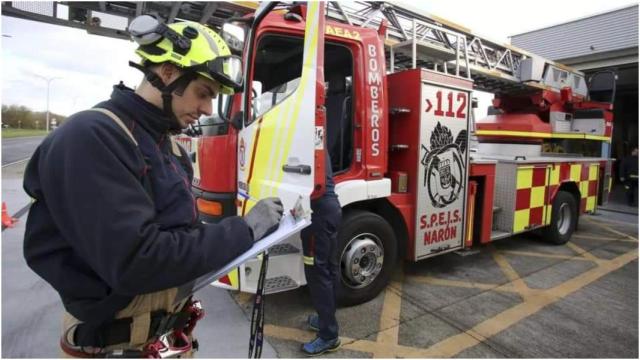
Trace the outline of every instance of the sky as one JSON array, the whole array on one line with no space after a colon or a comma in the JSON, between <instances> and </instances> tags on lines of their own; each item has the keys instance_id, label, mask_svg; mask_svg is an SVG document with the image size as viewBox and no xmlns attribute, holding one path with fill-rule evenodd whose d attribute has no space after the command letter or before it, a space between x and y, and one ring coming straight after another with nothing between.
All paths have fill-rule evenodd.
<instances>
[{"instance_id":1,"label":"sky","mask_svg":"<svg viewBox=\"0 0 640 360\"><path fill-rule=\"evenodd\" d=\"M3 105L24 105L36 111L46 110L47 81L42 78L58 78L50 81L50 111L66 115L88 108L109 97L112 86L121 80L130 87L136 86L141 78L141 73L127 65L129 60L138 61L138 57L134 54L135 44L130 41L88 34L82 30L1 16L2 37L0 44L2 51L2 90L1 97ZM636 3L631 0L514 0L510 1L500 0L467 1L457 0L431 0L411 3L412 8L442 17L470 29L476 34L498 42L508 43L509 36L569 21ZM65 15L63 9L60 14Z\"/></svg>"}]
</instances>

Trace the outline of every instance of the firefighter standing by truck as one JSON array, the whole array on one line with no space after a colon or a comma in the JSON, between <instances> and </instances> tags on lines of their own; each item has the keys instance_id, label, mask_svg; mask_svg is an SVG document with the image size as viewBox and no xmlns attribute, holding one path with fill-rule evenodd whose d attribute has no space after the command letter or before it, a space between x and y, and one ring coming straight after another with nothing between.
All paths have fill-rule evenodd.
<instances>
[{"instance_id":1,"label":"firefighter standing by truck","mask_svg":"<svg viewBox=\"0 0 640 360\"><path fill-rule=\"evenodd\" d=\"M340 345L339 328L335 314L336 308L335 285L339 279L338 274L337 234L342 214L338 198L334 190L335 185L332 177L331 164L329 152L325 150L325 193L319 198L311 201L312 215L310 226L302 230L301 237L303 246L305 275L310 292L313 305L317 313L309 316L307 320L309 328L317 332L317 337L311 341L302 345L302 350L305 354L314 356L338 349Z\"/></svg>"},{"instance_id":2,"label":"firefighter standing by truck","mask_svg":"<svg viewBox=\"0 0 640 360\"><path fill-rule=\"evenodd\" d=\"M626 157L622 160L621 167L621 180L624 185L626 192L626 197L628 206L634 206L636 200L638 195L638 148L634 147L630 155Z\"/></svg>"},{"instance_id":3,"label":"firefighter standing by truck","mask_svg":"<svg viewBox=\"0 0 640 360\"><path fill-rule=\"evenodd\" d=\"M30 210L25 234L24 253L28 265L57 290L66 310L61 346L66 355L80 357L95 356L153 357L169 350L182 357L191 353L191 331L201 313L197 303L188 298L175 306L177 287L220 267L237 256L278 226L283 210L280 200L273 198L261 200L245 217L230 217L217 224L198 224L195 202L190 189L192 169L185 152L170 137L195 121L201 115L211 115L212 101L219 93L231 94L242 87L241 60L231 55L227 45L215 32L197 23L183 22L166 25L149 16L142 16L132 21L129 31L140 46L135 52L143 58L140 64L131 64L146 75L135 92L121 84L114 87L111 98L92 109L75 114L61 127L46 138L33 155L25 171L24 188L35 201Z\"/></svg>"}]
</instances>

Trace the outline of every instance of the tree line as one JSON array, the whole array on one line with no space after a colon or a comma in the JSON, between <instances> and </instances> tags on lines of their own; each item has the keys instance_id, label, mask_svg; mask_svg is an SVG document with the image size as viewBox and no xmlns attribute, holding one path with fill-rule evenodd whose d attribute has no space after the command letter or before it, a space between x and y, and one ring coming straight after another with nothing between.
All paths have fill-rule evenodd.
<instances>
[{"instance_id":1,"label":"tree line","mask_svg":"<svg viewBox=\"0 0 640 360\"><path fill-rule=\"evenodd\" d=\"M46 129L46 112L36 112L25 106L19 105L2 105L2 111L1 115L2 123L2 127L5 128L40 129ZM50 112L50 122L54 119L56 120L58 126L62 124L66 119L66 116L61 115Z\"/></svg>"}]
</instances>

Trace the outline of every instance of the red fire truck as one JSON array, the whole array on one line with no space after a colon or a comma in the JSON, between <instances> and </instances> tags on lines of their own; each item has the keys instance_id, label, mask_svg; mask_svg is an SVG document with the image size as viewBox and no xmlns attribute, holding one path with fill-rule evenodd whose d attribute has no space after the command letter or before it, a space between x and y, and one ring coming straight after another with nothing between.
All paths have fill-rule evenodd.
<instances>
[{"instance_id":1,"label":"red fire truck","mask_svg":"<svg viewBox=\"0 0 640 360\"><path fill-rule=\"evenodd\" d=\"M602 143L611 141L615 74L601 72L588 80L578 71L511 46L492 42L446 20L382 2L340 4L311 2L306 5L262 3L252 16L233 20L223 35L245 61L245 89L252 90L219 99L218 114L201 121L199 135L185 140L194 152L195 177L193 185L202 221L213 222L230 215L244 215L259 198L278 195L288 207L301 198L304 205L324 190L324 151L328 151L343 215L339 236L340 275L337 294L341 304L357 304L373 298L385 287L398 260L417 261L537 229L550 244L566 244L578 225L579 215L595 211L597 205L607 200L610 185L611 159L601 154ZM305 284L301 246L297 235L272 248L265 292L287 291ZM255 293L261 260L256 257L221 279L215 285ZM488 116L474 119L474 90L495 94Z\"/></svg>"}]
</instances>

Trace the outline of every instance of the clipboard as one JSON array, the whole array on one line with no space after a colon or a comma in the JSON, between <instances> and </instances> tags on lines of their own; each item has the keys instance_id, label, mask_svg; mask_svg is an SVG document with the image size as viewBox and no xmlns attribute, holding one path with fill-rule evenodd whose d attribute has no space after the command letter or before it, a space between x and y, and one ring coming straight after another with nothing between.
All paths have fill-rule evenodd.
<instances>
[{"instance_id":1,"label":"clipboard","mask_svg":"<svg viewBox=\"0 0 640 360\"><path fill-rule=\"evenodd\" d=\"M256 257L259 254L271 247L297 233L312 223L308 216L296 218L291 212L286 212L281 221L278 229L266 237L258 241L248 250L219 269L213 271L202 276L179 287L174 303L178 303L187 297L225 275L237 267Z\"/></svg>"}]
</instances>

